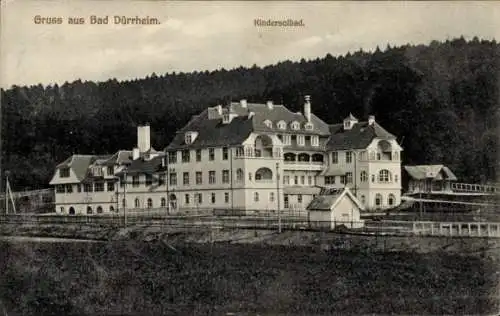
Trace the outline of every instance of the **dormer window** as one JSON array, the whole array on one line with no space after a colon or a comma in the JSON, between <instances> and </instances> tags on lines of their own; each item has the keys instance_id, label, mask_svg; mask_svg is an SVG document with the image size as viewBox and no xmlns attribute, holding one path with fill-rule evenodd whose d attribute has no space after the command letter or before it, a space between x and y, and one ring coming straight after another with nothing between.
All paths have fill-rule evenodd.
<instances>
[{"instance_id":1,"label":"dormer window","mask_svg":"<svg viewBox=\"0 0 500 316\"><path fill-rule=\"evenodd\" d=\"M350 130L358 122L357 118L356 118L350 113L348 117L345 118L343 122L344 128L346 130Z\"/></svg>"},{"instance_id":2,"label":"dormer window","mask_svg":"<svg viewBox=\"0 0 500 316\"><path fill-rule=\"evenodd\" d=\"M299 122L295 121L291 123L291 127L293 130L297 130L301 127L300 126Z\"/></svg>"},{"instance_id":3,"label":"dormer window","mask_svg":"<svg viewBox=\"0 0 500 316\"><path fill-rule=\"evenodd\" d=\"M192 144L196 138L198 134L197 132L187 132L185 135L185 144Z\"/></svg>"},{"instance_id":4,"label":"dormer window","mask_svg":"<svg viewBox=\"0 0 500 316\"><path fill-rule=\"evenodd\" d=\"M312 123L309 122L304 125L305 130L309 130L307 131L313 130L313 126Z\"/></svg>"},{"instance_id":5,"label":"dormer window","mask_svg":"<svg viewBox=\"0 0 500 316\"><path fill-rule=\"evenodd\" d=\"M223 122L224 124L228 124L230 121L230 115L227 113L223 115Z\"/></svg>"},{"instance_id":6,"label":"dormer window","mask_svg":"<svg viewBox=\"0 0 500 316\"><path fill-rule=\"evenodd\" d=\"M279 129L284 130L286 129L286 122L282 121L279 121L277 125Z\"/></svg>"},{"instance_id":7,"label":"dormer window","mask_svg":"<svg viewBox=\"0 0 500 316\"><path fill-rule=\"evenodd\" d=\"M272 122L269 120L265 120L264 123L268 128L272 128Z\"/></svg>"},{"instance_id":8,"label":"dormer window","mask_svg":"<svg viewBox=\"0 0 500 316\"><path fill-rule=\"evenodd\" d=\"M70 177L70 169L66 167L67 168L61 168L59 171L59 175L61 178L65 178Z\"/></svg>"}]
</instances>

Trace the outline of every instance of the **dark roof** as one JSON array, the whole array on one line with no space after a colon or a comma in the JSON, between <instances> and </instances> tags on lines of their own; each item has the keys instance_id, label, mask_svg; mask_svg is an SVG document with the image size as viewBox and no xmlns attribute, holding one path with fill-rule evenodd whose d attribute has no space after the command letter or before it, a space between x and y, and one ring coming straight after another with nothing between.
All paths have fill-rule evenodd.
<instances>
[{"instance_id":1,"label":"dark roof","mask_svg":"<svg viewBox=\"0 0 500 316\"><path fill-rule=\"evenodd\" d=\"M386 139L396 139L396 137L387 131L376 122L372 123L374 124L369 126L368 122L360 122L355 124L351 129L347 130L343 129L343 124L338 124L330 125L330 131L331 135L326 145L326 150L336 150L359 149L366 148L372 141L375 137Z\"/></svg>"},{"instance_id":2,"label":"dark roof","mask_svg":"<svg viewBox=\"0 0 500 316\"><path fill-rule=\"evenodd\" d=\"M252 133L252 120L246 117L236 117L228 124L223 124L221 119L208 119L208 110L204 110L200 115L193 117L191 121L177 133L172 142L167 146L166 150L172 149L195 148L226 146L241 144ZM189 131L198 132L198 134L193 143L189 145L185 143L184 133Z\"/></svg>"},{"instance_id":3,"label":"dark roof","mask_svg":"<svg viewBox=\"0 0 500 316\"><path fill-rule=\"evenodd\" d=\"M340 193L333 195L319 195L314 198L307 207L307 210L321 210L330 211L332 206L340 196L342 194Z\"/></svg>"},{"instance_id":4,"label":"dark roof","mask_svg":"<svg viewBox=\"0 0 500 316\"><path fill-rule=\"evenodd\" d=\"M162 164L162 159L164 158L164 154L160 156L157 156L149 160L142 158L137 159L132 161L130 165L125 169L116 174L119 176L126 172L128 174L153 174L157 172L165 171L167 169Z\"/></svg>"}]
</instances>

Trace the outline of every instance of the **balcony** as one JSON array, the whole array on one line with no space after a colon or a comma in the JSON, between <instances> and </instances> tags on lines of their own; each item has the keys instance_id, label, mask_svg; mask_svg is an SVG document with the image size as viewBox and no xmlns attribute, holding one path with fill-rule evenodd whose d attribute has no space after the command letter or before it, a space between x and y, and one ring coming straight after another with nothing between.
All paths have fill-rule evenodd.
<instances>
[{"instance_id":1,"label":"balcony","mask_svg":"<svg viewBox=\"0 0 500 316\"><path fill-rule=\"evenodd\" d=\"M298 170L315 171L319 171L323 170L324 166L324 156L321 154L314 154L310 155L306 153L302 153L298 154L288 152L284 154L284 164L283 168L286 170Z\"/></svg>"}]
</instances>

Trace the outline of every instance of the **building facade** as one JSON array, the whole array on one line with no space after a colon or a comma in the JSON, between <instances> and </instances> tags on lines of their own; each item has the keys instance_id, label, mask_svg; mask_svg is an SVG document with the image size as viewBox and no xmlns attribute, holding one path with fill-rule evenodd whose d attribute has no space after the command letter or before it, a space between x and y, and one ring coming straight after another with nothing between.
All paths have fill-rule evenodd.
<instances>
[{"instance_id":1,"label":"building facade","mask_svg":"<svg viewBox=\"0 0 500 316\"><path fill-rule=\"evenodd\" d=\"M121 208L129 210L134 209L160 208L172 211L199 209L223 209L240 210L244 212L286 210L299 213L306 212L306 207L323 188L348 188L361 202L366 210L388 209L397 206L401 199L401 148L393 135L380 126L371 115L366 122L360 122L351 114L339 124L328 124L313 114L310 97L304 97L303 112L294 113L284 106L269 101L264 104L249 103L245 100L227 105L210 107L192 118L176 135L163 152L155 152L149 144L149 126L139 126L138 131L138 146L119 160L116 155L103 157L91 156L77 156L81 163L73 164L74 156L58 166L51 184L56 186L56 211L69 213L68 206L81 204L75 212L86 213L88 208L112 211ZM67 191L65 185L82 186L87 183L87 192ZM101 182L114 183L108 188L102 192ZM64 168L64 176L69 172L69 177L59 176Z\"/></svg>"}]
</instances>

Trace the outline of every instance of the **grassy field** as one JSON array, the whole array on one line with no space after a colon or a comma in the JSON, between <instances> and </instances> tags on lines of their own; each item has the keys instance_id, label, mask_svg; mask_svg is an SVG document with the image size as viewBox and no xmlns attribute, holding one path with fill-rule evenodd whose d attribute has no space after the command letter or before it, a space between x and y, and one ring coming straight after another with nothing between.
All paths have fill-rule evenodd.
<instances>
[{"instance_id":1,"label":"grassy field","mask_svg":"<svg viewBox=\"0 0 500 316\"><path fill-rule=\"evenodd\" d=\"M0 298L6 315L224 315L231 313L238 315L259 315L404 314L494 314L499 309L498 298L499 270L497 258L474 255L459 255L436 252L432 253L363 251L358 249L322 251L317 247L306 247L253 244L179 244L172 247L163 242L114 241L99 243L12 243L0 242Z\"/></svg>"}]
</instances>

